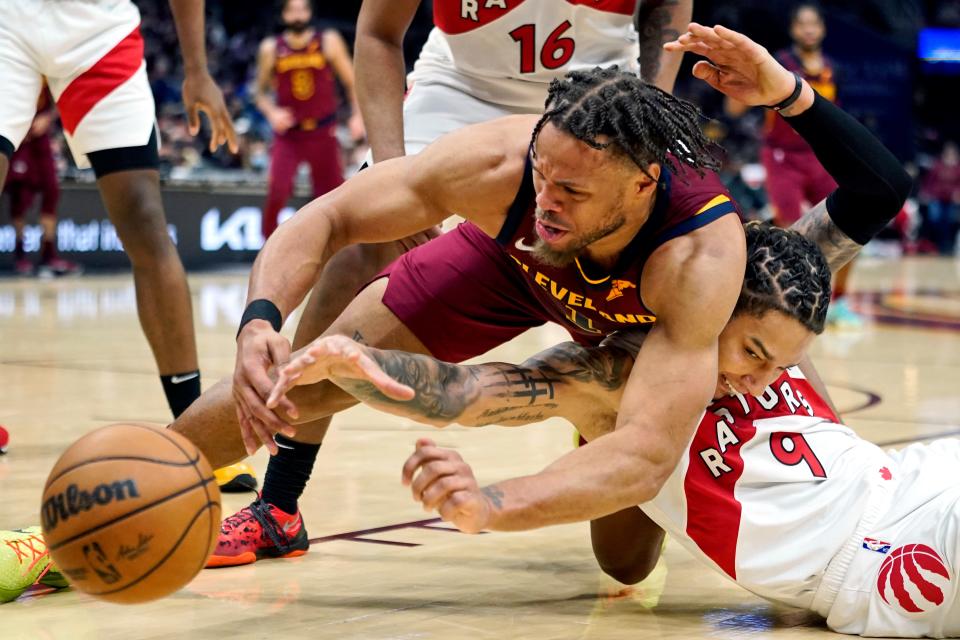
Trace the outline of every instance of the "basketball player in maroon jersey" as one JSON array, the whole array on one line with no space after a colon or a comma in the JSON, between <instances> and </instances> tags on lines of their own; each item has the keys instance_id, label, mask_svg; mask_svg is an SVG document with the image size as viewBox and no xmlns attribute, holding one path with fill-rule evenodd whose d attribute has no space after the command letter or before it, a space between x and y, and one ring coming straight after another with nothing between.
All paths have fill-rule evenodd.
<instances>
[{"instance_id":1,"label":"basketball player in maroon jersey","mask_svg":"<svg viewBox=\"0 0 960 640\"><path fill-rule=\"evenodd\" d=\"M330 415L356 401L329 383L300 387L274 411L264 404L273 386L269 366L288 360L291 346L278 332L283 318L306 296L330 255L355 242L385 242L427 229L457 212L469 222L405 254L359 294L328 331L359 337L374 345L420 352L455 361L478 355L533 327L552 321L563 326L578 340L592 345L620 327L653 325L639 357L659 375L631 380L630 399L643 397L658 408L649 421L669 429L694 420L715 386L717 338L739 294L745 258L744 236L736 209L714 171L718 164L701 129L696 108L615 67L570 72L551 84L545 114L512 116L447 133L418 154L376 164L305 207L267 241L251 273L250 302L240 323L236 375L208 392L171 426L195 442L215 466L236 460L263 443L275 454L278 448L272 434L321 439ZM251 563L258 557L302 555L309 543L299 512L285 515L259 501L246 513L225 520L212 562L221 566ZM790 74L760 99L774 104L795 89ZM632 428L619 430L628 441L649 423L644 416ZM686 387L667 383L700 370L704 374ZM635 414L626 405L620 415L629 422ZM624 453L618 457L627 474L631 464Z\"/></svg>"},{"instance_id":2,"label":"basketball player in maroon jersey","mask_svg":"<svg viewBox=\"0 0 960 640\"><path fill-rule=\"evenodd\" d=\"M285 30L278 36L267 38L261 44L258 55L255 104L270 123L275 135L271 154L268 193L262 217L262 233L265 240L278 226L278 214L292 194L297 170L303 162L309 163L315 198L343 183L343 172L339 145L335 135L338 103L335 75L347 92L353 111L349 125L352 136L357 139L363 136L363 128L354 97L352 63L346 43L339 33L331 29L319 32L311 25L312 11L310 0L285 0L281 14Z\"/></svg>"},{"instance_id":3,"label":"basketball player in maroon jersey","mask_svg":"<svg viewBox=\"0 0 960 640\"><path fill-rule=\"evenodd\" d=\"M57 209L60 193L50 134L50 129L56 116L49 91L45 88L39 97L36 115L26 137L11 158L9 171L4 189L10 196L10 211L15 233L14 270L19 275L30 275L34 273L34 266L25 254L24 243L25 217L37 194L41 196L40 211L40 221L43 235L41 240L40 255L36 271L42 277L73 274L82 271L79 265L58 256L56 244L57 222Z\"/></svg>"},{"instance_id":4,"label":"basketball player in maroon jersey","mask_svg":"<svg viewBox=\"0 0 960 640\"><path fill-rule=\"evenodd\" d=\"M364 113L370 147L369 164L416 153L440 136L469 125L519 113L541 113L550 81L573 69L585 69L617 63L624 70L637 71L638 53L640 77L670 92L683 54L664 51L661 45L678 36L690 21L694 0L615 0L598 3L540 2L529 0L509 4L486 0L476 3L455 0L436 0L432 5L434 27L409 77L404 78L403 39L422 0L365 0L358 16L355 50L358 101ZM307 303L292 346L296 350L323 333L355 296L355 292L398 256L435 235L435 229L393 242L353 245L338 252L326 266ZM296 514L298 500L306 486L320 448L319 440L294 441L277 435L279 454L270 458L261 496L229 521L221 538L228 543L235 532L259 529L254 513L268 508L279 514ZM543 53L530 57L532 40L538 41ZM521 32L532 38L523 45L519 40Z\"/></svg>"},{"instance_id":5,"label":"basketball player in maroon jersey","mask_svg":"<svg viewBox=\"0 0 960 640\"><path fill-rule=\"evenodd\" d=\"M766 119L761 159L767 173L766 186L774 211L774 223L787 228L800 218L804 203L810 204L819 202L836 188L836 183L819 162L808 144L781 119L770 113ZM788 70L798 74L813 86L821 96L833 102L837 100L838 91L835 64L823 51L822 45L826 32L823 16L818 4L811 2L803 2L792 8L790 24L791 47L775 53L775 58ZM829 310L828 322L849 327L860 326L861 320L849 307L845 298L847 281L852 267L852 262L835 275L833 286L834 301Z\"/></svg>"}]
</instances>

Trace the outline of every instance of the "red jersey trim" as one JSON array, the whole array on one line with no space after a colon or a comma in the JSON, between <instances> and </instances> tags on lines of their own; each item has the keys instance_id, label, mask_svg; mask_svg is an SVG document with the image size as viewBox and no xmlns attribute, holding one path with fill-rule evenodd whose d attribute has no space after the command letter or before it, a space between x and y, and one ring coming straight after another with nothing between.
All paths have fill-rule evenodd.
<instances>
[{"instance_id":1,"label":"red jersey trim","mask_svg":"<svg viewBox=\"0 0 960 640\"><path fill-rule=\"evenodd\" d=\"M703 552L709 557L730 577L736 579L736 553L743 505L735 497L735 488L745 468L740 449L756 435L756 428L751 424L747 425L731 423L716 413L716 430L710 428L707 414L702 422L689 451L689 464L684 483L684 489L687 502L687 533ZM707 460L721 455L725 469L719 477L714 477ZM736 436L736 442L719 438L718 433L722 428Z\"/></svg>"},{"instance_id":2,"label":"red jersey trim","mask_svg":"<svg viewBox=\"0 0 960 640\"><path fill-rule=\"evenodd\" d=\"M60 95L57 103L64 129L72 135L81 121L97 103L133 76L139 69L143 61L144 44L139 25L89 69L73 80Z\"/></svg>"}]
</instances>

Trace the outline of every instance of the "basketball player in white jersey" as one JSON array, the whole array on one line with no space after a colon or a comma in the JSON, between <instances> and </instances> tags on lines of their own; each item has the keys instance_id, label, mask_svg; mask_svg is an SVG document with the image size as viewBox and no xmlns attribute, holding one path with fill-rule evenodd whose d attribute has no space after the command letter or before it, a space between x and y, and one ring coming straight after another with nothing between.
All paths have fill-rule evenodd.
<instances>
[{"instance_id":1,"label":"basketball player in white jersey","mask_svg":"<svg viewBox=\"0 0 960 640\"><path fill-rule=\"evenodd\" d=\"M555 0L435 0L432 7L435 25L409 77L405 78L402 42L421 0L365 0L359 14L355 46L356 89L371 148L370 163L417 152L445 133L470 125L512 114L541 114L550 82L569 71L613 64L642 73L645 79L670 92L683 52L664 52L661 46L684 30L692 13L693 0ZM278 435L279 453L271 458L260 499L231 518L221 535L222 546L236 549L239 557L252 557L249 547L256 544L260 553L270 552L274 545L269 535L244 535L242 540L232 540L230 531L262 531L266 512L278 521L293 518L288 533L297 534L301 524L296 504L308 481L320 447L318 440L295 441ZM356 291L399 255L434 235L427 232L393 243L348 246L331 259L309 299L293 342L296 350L324 332L353 298ZM256 377L237 366L235 389ZM271 365L273 355L265 350L259 362Z\"/></svg>"},{"instance_id":2,"label":"basketball player in white jersey","mask_svg":"<svg viewBox=\"0 0 960 640\"><path fill-rule=\"evenodd\" d=\"M130 0L20 0L0 2L0 185L5 177L11 157L30 127L44 80L54 98L70 150L79 167L92 166L107 212L132 263L140 322L154 355L168 403L176 417L200 394L200 383L189 292L183 267L168 233L160 195L154 103L147 77L139 10ZM199 131L199 111L205 111L212 127L211 150L226 142L236 152L235 134L221 93L207 71L204 41L204 3L200 0L171 0L184 59L183 95L192 134Z\"/></svg>"},{"instance_id":3,"label":"basketball player in white jersey","mask_svg":"<svg viewBox=\"0 0 960 640\"><path fill-rule=\"evenodd\" d=\"M797 223L797 230L817 241L822 253L796 233L753 224L747 227L748 265L740 301L720 340L720 371L714 398L693 434L680 442L681 454L670 472L633 506L619 511L575 485L587 482L565 458L540 473L479 488L468 465L455 453L422 439L403 469L415 498L465 531L526 529L592 517L594 548L603 570L626 583L641 580L656 562L664 529L704 563L760 596L821 614L834 631L872 636L948 636L960 633L960 591L954 585L960 535L960 485L952 481L960 456L960 440L945 440L886 454L842 425L822 393L796 367L816 333L822 332L829 296L829 275L847 263L876 229L857 228L844 209L882 208L892 218L909 188L909 179L893 157L861 126L818 97L808 110L819 113L817 125L847 143L838 153L824 153L822 144L812 145L840 185L837 191ZM614 430L627 376L643 334L620 334L595 350L568 342L517 365L454 366L424 356L370 349L342 337L324 338L281 372L275 395L292 384L328 377L360 399L393 413L438 425L523 424L553 416L569 418L591 442ZM753 43L727 30L695 30L682 45L710 56L717 67L701 67L697 74L720 88L743 85L748 76L737 72L770 55ZM573 484L559 508L550 486ZM876 198L875 191L889 190L891 197Z\"/></svg>"}]
</instances>

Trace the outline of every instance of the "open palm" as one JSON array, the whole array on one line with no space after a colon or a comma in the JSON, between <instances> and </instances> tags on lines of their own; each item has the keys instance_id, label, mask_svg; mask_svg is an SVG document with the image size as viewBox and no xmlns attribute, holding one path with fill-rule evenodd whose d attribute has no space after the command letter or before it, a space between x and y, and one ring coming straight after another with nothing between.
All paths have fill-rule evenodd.
<instances>
[{"instance_id":1,"label":"open palm","mask_svg":"<svg viewBox=\"0 0 960 640\"><path fill-rule=\"evenodd\" d=\"M721 26L707 27L691 22L687 31L676 40L663 46L667 51L687 51L706 57L708 61L700 61L695 64L693 74L729 97L750 105L773 105L787 98L794 90L795 82L793 74L787 70L763 47L744 35Z\"/></svg>"}]
</instances>

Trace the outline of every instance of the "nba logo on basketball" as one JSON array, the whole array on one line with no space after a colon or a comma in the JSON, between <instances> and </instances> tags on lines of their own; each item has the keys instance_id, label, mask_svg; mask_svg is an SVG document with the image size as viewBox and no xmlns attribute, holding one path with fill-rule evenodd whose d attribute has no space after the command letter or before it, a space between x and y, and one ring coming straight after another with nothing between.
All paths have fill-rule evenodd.
<instances>
[{"instance_id":1,"label":"nba logo on basketball","mask_svg":"<svg viewBox=\"0 0 960 640\"><path fill-rule=\"evenodd\" d=\"M877 580L877 589L883 600L893 608L903 613L914 614L927 612L943 604L949 587L950 576L942 557L930 547L922 544L908 544L895 549L882 563Z\"/></svg>"}]
</instances>

